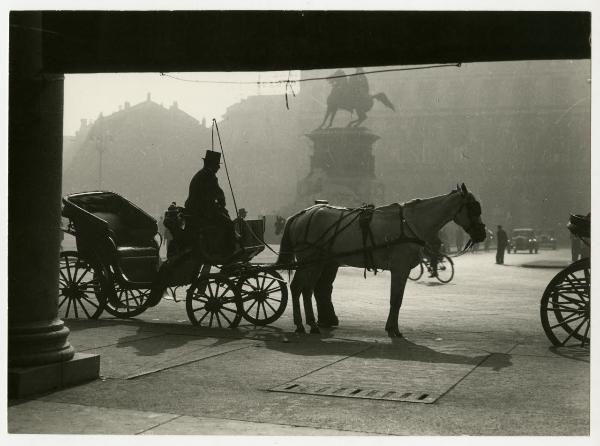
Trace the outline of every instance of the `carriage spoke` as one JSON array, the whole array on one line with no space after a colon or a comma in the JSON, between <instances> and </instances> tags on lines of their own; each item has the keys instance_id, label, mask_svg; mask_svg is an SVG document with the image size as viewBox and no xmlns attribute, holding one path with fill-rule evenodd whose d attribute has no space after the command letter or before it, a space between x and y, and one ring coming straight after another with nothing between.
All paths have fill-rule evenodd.
<instances>
[{"instance_id":1,"label":"carriage spoke","mask_svg":"<svg viewBox=\"0 0 600 446\"><path fill-rule=\"evenodd\" d=\"M59 302L58 308L60 309L61 307L68 298L69 297L65 296L64 297L60 303Z\"/></svg>"},{"instance_id":2,"label":"carriage spoke","mask_svg":"<svg viewBox=\"0 0 600 446\"><path fill-rule=\"evenodd\" d=\"M207 311L198 321L199 324L208 316L209 312ZM201 310L199 309L204 309L204 306L203 308L199 308L198 310L194 310L196 311Z\"/></svg>"},{"instance_id":3,"label":"carriage spoke","mask_svg":"<svg viewBox=\"0 0 600 446\"><path fill-rule=\"evenodd\" d=\"M208 283L206 287L207 290L208 288L209 295L214 298L216 296L213 293L213 292L212 288L211 283Z\"/></svg>"},{"instance_id":4,"label":"carriage spoke","mask_svg":"<svg viewBox=\"0 0 600 446\"><path fill-rule=\"evenodd\" d=\"M73 301L73 307L75 318L79 318L77 307L79 300L80 299L76 298Z\"/></svg>"},{"instance_id":5,"label":"carriage spoke","mask_svg":"<svg viewBox=\"0 0 600 446\"><path fill-rule=\"evenodd\" d=\"M227 307L221 307L221 310L225 310L235 314L237 313L237 311L229 308Z\"/></svg>"},{"instance_id":6,"label":"carriage spoke","mask_svg":"<svg viewBox=\"0 0 600 446\"><path fill-rule=\"evenodd\" d=\"M276 311L276 309L272 307L266 299L264 302L264 304L268 305L271 310L275 313Z\"/></svg>"},{"instance_id":7,"label":"carriage spoke","mask_svg":"<svg viewBox=\"0 0 600 446\"><path fill-rule=\"evenodd\" d=\"M578 332L581 327L585 322L585 320L579 324L575 330L571 331L567 337L562 343L562 345L565 345L568 340L574 335Z\"/></svg>"},{"instance_id":8,"label":"carriage spoke","mask_svg":"<svg viewBox=\"0 0 600 446\"><path fill-rule=\"evenodd\" d=\"M211 328L212 328L213 323L213 319L214 315L211 311L210 313L210 320L208 325L210 329Z\"/></svg>"},{"instance_id":9,"label":"carriage spoke","mask_svg":"<svg viewBox=\"0 0 600 446\"><path fill-rule=\"evenodd\" d=\"M558 298L560 299L561 297L570 303L574 304L578 306L582 306L584 303L581 299L573 298L575 297L570 297L562 293L557 293Z\"/></svg>"},{"instance_id":10,"label":"carriage spoke","mask_svg":"<svg viewBox=\"0 0 600 446\"><path fill-rule=\"evenodd\" d=\"M221 321L219 316L220 312L216 312L215 314L216 318L219 328L223 328L222 327Z\"/></svg>"},{"instance_id":11,"label":"carriage spoke","mask_svg":"<svg viewBox=\"0 0 600 446\"><path fill-rule=\"evenodd\" d=\"M81 275L82 276L78 277L75 281L75 284L79 284L81 281L87 274L92 272L91 269L92 268L88 265Z\"/></svg>"},{"instance_id":12,"label":"carriage spoke","mask_svg":"<svg viewBox=\"0 0 600 446\"><path fill-rule=\"evenodd\" d=\"M71 268L68 255L64 257L65 259L66 269L68 277L68 281L71 282L73 281L71 273Z\"/></svg>"},{"instance_id":13,"label":"carriage spoke","mask_svg":"<svg viewBox=\"0 0 600 446\"><path fill-rule=\"evenodd\" d=\"M590 327L590 323L588 318L587 321L586 319L587 324L584 335L583 336L581 345L582 347L585 345L585 341L588 340L588 335Z\"/></svg>"},{"instance_id":14,"label":"carriage spoke","mask_svg":"<svg viewBox=\"0 0 600 446\"><path fill-rule=\"evenodd\" d=\"M65 276L64 271L63 273L62 267L59 271L60 276L61 276L63 280L64 278L64 283L66 284L70 282L69 278Z\"/></svg>"},{"instance_id":15,"label":"carriage spoke","mask_svg":"<svg viewBox=\"0 0 600 446\"><path fill-rule=\"evenodd\" d=\"M249 313L251 309L252 309L255 304L257 304L258 301L254 300L252 300L252 304L248 307L247 312L248 313Z\"/></svg>"},{"instance_id":16,"label":"carriage spoke","mask_svg":"<svg viewBox=\"0 0 600 446\"><path fill-rule=\"evenodd\" d=\"M65 317L68 317L69 316L69 312L72 300L70 299L68 299L67 308L66 307Z\"/></svg>"},{"instance_id":17,"label":"carriage spoke","mask_svg":"<svg viewBox=\"0 0 600 446\"><path fill-rule=\"evenodd\" d=\"M585 318L586 317L582 315L578 315L580 316L574 317L570 316L564 319L560 322L557 324L550 326L551 329L553 329L560 326L565 326L563 325L569 326L570 323L580 319Z\"/></svg>"},{"instance_id":18,"label":"carriage spoke","mask_svg":"<svg viewBox=\"0 0 600 446\"><path fill-rule=\"evenodd\" d=\"M100 307L99 306L95 304L95 303L86 296L84 296L86 295L82 296L82 300L83 299L91 305L95 307L96 308Z\"/></svg>"},{"instance_id":19,"label":"carriage spoke","mask_svg":"<svg viewBox=\"0 0 600 446\"><path fill-rule=\"evenodd\" d=\"M91 317L84 304L81 301L79 302L83 311L88 319L92 318Z\"/></svg>"},{"instance_id":20,"label":"carriage spoke","mask_svg":"<svg viewBox=\"0 0 600 446\"><path fill-rule=\"evenodd\" d=\"M219 312L227 322L230 326L232 324L231 320L226 316L226 314L221 311L223 308L220 310L219 311Z\"/></svg>"}]
</instances>

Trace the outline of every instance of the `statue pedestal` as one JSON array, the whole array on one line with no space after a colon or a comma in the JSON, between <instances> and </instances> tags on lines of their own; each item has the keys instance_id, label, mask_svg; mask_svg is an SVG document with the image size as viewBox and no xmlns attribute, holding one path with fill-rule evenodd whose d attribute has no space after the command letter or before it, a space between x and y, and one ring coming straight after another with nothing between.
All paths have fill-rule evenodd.
<instances>
[{"instance_id":1,"label":"statue pedestal","mask_svg":"<svg viewBox=\"0 0 600 446\"><path fill-rule=\"evenodd\" d=\"M380 138L365 127L356 127L316 130L306 135L313 143L313 152L310 163L310 172L307 177L299 182L297 202L299 207L306 207L312 205L316 199L323 199L328 200L330 204L342 206L356 207L365 203L379 205L384 203L384 188L382 183L376 180L373 150L372 144Z\"/></svg>"}]
</instances>

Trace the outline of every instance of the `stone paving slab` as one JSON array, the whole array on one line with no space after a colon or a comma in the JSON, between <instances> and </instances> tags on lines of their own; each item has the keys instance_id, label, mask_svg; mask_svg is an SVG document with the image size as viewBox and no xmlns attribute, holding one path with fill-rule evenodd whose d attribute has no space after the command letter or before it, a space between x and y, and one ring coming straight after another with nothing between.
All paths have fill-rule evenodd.
<instances>
[{"instance_id":1,"label":"stone paving slab","mask_svg":"<svg viewBox=\"0 0 600 446\"><path fill-rule=\"evenodd\" d=\"M149 338L140 339L135 335L121 338L117 344L97 349L91 349L86 352L101 354L101 375L106 378L112 378L129 379L217 355L244 348L253 345L253 341L249 340L206 338L191 336L166 334L168 335L156 335Z\"/></svg>"},{"instance_id":2,"label":"stone paving slab","mask_svg":"<svg viewBox=\"0 0 600 446\"><path fill-rule=\"evenodd\" d=\"M58 403L47 401L34 400L9 407L8 412L8 432L18 434L120 434L125 435L138 434L178 417L178 414L170 414L123 409L88 406L77 404Z\"/></svg>"},{"instance_id":3,"label":"stone paving slab","mask_svg":"<svg viewBox=\"0 0 600 446\"><path fill-rule=\"evenodd\" d=\"M227 419L200 417L181 416L144 432L143 435L233 435L289 436L353 436L358 434L356 432L339 430L315 428L269 423L260 423Z\"/></svg>"},{"instance_id":4,"label":"stone paving slab","mask_svg":"<svg viewBox=\"0 0 600 446\"><path fill-rule=\"evenodd\" d=\"M487 358L488 355L445 353L413 343L404 339L400 339L389 345L375 345L350 357L286 384L293 385L316 385L320 384L341 389L374 389L383 392L393 392L400 395L408 393L413 394L427 395L434 400L447 391Z\"/></svg>"},{"instance_id":5,"label":"stone paving slab","mask_svg":"<svg viewBox=\"0 0 600 446\"><path fill-rule=\"evenodd\" d=\"M145 328L129 323L116 324L105 321L96 321L87 326L80 321L67 320L66 324L71 331L69 341L76 351L83 351L100 348L106 346L117 344L123 339L131 341L154 337L160 334L160 331Z\"/></svg>"},{"instance_id":6,"label":"stone paving slab","mask_svg":"<svg viewBox=\"0 0 600 446\"><path fill-rule=\"evenodd\" d=\"M490 405L506 410L533 412L543 409L548 414L548 419L557 421L564 417L579 417L589 425L590 396L589 391L590 370L588 363L558 357L554 358L528 355L511 355L511 366L496 370L493 366L498 357L493 355L479 367L442 399L442 403L483 409ZM570 432L569 426L563 426L564 432ZM566 424L561 420L560 425Z\"/></svg>"}]
</instances>

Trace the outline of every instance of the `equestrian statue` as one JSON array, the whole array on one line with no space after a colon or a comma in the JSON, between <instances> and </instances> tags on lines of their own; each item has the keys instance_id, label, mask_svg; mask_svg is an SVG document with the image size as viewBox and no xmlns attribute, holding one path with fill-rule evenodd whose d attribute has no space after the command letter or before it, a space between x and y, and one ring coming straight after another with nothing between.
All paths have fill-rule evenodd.
<instances>
[{"instance_id":1,"label":"equestrian statue","mask_svg":"<svg viewBox=\"0 0 600 446\"><path fill-rule=\"evenodd\" d=\"M322 129L329 117L329 121L327 128L331 127L338 109L348 110L352 115L356 111L357 118L348 122L347 127L358 127L367 117L367 113L373 107L374 99L376 99L395 112L395 107L384 93L370 94L368 80L362 68L357 68L354 75L347 76L343 70L337 70L327 81L332 85L332 89L327 99L327 110L323 120L318 129Z\"/></svg>"}]
</instances>

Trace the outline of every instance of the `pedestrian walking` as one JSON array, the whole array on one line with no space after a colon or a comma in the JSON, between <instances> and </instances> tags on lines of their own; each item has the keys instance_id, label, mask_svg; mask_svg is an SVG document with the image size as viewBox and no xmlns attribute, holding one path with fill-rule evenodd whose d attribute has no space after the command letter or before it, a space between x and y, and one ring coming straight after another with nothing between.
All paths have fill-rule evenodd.
<instances>
[{"instance_id":1,"label":"pedestrian walking","mask_svg":"<svg viewBox=\"0 0 600 446\"><path fill-rule=\"evenodd\" d=\"M497 245L496 260L496 264L504 264L504 255L506 248L508 244L508 238L506 233L503 229L501 225L497 225Z\"/></svg>"}]
</instances>

